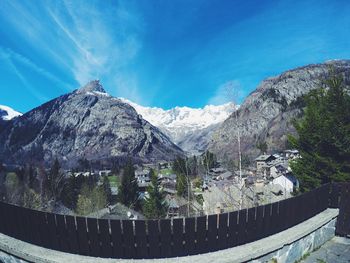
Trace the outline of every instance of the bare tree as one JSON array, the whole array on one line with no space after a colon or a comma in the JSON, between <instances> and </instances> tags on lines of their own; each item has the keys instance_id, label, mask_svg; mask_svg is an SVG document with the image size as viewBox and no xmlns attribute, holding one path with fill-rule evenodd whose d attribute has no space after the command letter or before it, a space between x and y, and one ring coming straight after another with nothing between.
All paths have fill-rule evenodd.
<instances>
[{"instance_id":1,"label":"bare tree","mask_svg":"<svg viewBox=\"0 0 350 263\"><path fill-rule=\"evenodd\" d=\"M233 114L234 114L235 119L237 127L236 134L237 138L238 150L238 156L239 176L239 180L238 185L240 190L240 194L239 209L243 208L242 207L243 197L243 190L244 184L242 178L242 159L241 146L241 142L240 125L238 117L238 111L237 102L238 92L237 88L234 84L233 82L229 82L226 86L226 92L228 97L233 104L234 110Z\"/></svg>"}]
</instances>

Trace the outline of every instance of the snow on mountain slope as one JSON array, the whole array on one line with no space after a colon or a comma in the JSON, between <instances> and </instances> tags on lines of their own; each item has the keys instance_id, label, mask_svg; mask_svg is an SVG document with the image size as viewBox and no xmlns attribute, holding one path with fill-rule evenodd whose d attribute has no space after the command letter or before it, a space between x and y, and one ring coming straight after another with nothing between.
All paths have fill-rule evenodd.
<instances>
[{"instance_id":1,"label":"snow on mountain slope","mask_svg":"<svg viewBox=\"0 0 350 263\"><path fill-rule=\"evenodd\" d=\"M208 105L203 108L177 107L167 110L155 107L146 107L142 106L123 98L120 99L131 105L142 117L153 125L159 128L172 139L172 141L178 144L185 140L188 137L211 126L219 124L228 118L235 108L233 103L228 103L218 106ZM193 149L185 149L189 151Z\"/></svg>"},{"instance_id":2,"label":"snow on mountain slope","mask_svg":"<svg viewBox=\"0 0 350 263\"><path fill-rule=\"evenodd\" d=\"M0 119L5 120L7 121L12 119L18 116L21 116L22 114L16 111L9 107L4 105L0 105Z\"/></svg>"}]
</instances>

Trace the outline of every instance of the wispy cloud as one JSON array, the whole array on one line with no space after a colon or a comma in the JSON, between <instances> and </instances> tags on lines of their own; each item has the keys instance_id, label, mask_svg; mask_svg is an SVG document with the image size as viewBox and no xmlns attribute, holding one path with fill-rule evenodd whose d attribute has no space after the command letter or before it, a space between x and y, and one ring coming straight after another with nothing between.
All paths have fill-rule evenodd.
<instances>
[{"instance_id":1,"label":"wispy cloud","mask_svg":"<svg viewBox=\"0 0 350 263\"><path fill-rule=\"evenodd\" d=\"M29 93L39 100L39 101L44 102L48 100L49 99L45 96L39 91L33 87L30 83L20 71L17 67L13 61L11 56L7 53L3 53L1 49L0 50L0 60L8 66L16 77L17 77L22 84L24 88L28 90Z\"/></svg>"},{"instance_id":2,"label":"wispy cloud","mask_svg":"<svg viewBox=\"0 0 350 263\"><path fill-rule=\"evenodd\" d=\"M0 46L0 58L4 59L8 59L12 64L13 65L12 61L15 61L27 67L46 78L49 80L58 84L58 86L66 90L66 91L69 90L69 85L58 78L53 74L42 68L26 57L20 54L15 52L12 50L8 48L4 48ZM16 67L17 72L18 74L18 70Z\"/></svg>"},{"instance_id":3,"label":"wispy cloud","mask_svg":"<svg viewBox=\"0 0 350 263\"><path fill-rule=\"evenodd\" d=\"M94 6L91 6L85 2L75 1L63 1L63 5L57 5L48 9L49 14L60 30L64 33L68 43L75 52L72 59L73 63L73 73L76 80L82 85L92 79L97 79L105 78L109 85L116 85L121 81L114 82L115 79L121 79L122 75L115 78L110 78L111 75L119 75L124 74L122 70L136 55L141 46L137 33L137 29L133 28L133 20L138 18L125 10L122 5L118 5L108 12L102 12ZM123 92L124 88L118 88L117 93Z\"/></svg>"},{"instance_id":4,"label":"wispy cloud","mask_svg":"<svg viewBox=\"0 0 350 263\"><path fill-rule=\"evenodd\" d=\"M14 1L6 1L0 5L5 11L3 16L24 44L29 46L32 51L36 51L40 56L41 61L46 58L54 67L59 69L66 74L71 74L71 78L82 86L92 79L101 79L104 85L115 95L129 97L130 89L118 86L118 84L127 82L119 80L127 78L125 69L133 60L137 56L142 44L140 37L142 30L142 23L138 15L134 13L132 8L126 8L127 2L119 1L107 6L98 1L74 1L65 0L33 4ZM25 64L34 70L55 82L65 82L47 71L40 67L33 61L13 50L3 49L2 52L7 52L12 58ZM135 97L139 90L135 80L131 90Z\"/></svg>"}]
</instances>

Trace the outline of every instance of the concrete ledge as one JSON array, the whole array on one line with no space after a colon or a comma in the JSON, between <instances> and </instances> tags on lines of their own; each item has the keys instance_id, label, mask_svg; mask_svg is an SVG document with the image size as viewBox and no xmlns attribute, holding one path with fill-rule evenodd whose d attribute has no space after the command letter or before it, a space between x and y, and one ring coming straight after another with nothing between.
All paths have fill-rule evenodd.
<instances>
[{"instance_id":1,"label":"concrete ledge","mask_svg":"<svg viewBox=\"0 0 350 263\"><path fill-rule=\"evenodd\" d=\"M268 257L274 253L293 243L306 237L325 226L336 218L339 213L339 209L327 209L314 217L284 231L257 241L236 247L205 254L176 258L145 260L134 260L118 259L118 262L140 262L144 263L157 262L186 262L190 263L221 262L244 262L253 260L257 262L268 261ZM93 262L109 263L116 262L116 259L104 259L77 255L61 252L40 247L0 234L0 250L8 254L30 262ZM332 234L334 237L334 229Z\"/></svg>"}]
</instances>

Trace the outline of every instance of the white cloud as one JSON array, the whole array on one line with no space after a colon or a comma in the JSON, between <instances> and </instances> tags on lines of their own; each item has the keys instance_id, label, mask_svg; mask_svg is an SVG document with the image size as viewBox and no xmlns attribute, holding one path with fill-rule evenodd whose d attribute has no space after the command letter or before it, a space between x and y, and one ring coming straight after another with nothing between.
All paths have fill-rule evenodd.
<instances>
[{"instance_id":1,"label":"white cloud","mask_svg":"<svg viewBox=\"0 0 350 263\"><path fill-rule=\"evenodd\" d=\"M44 3L18 2L14 1L2 3L0 14L11 27L17 40L28 46L28 49L39 54L38 59L43 59L52 64L60 71L72 76L81 86L93 79L101 79L108 90L114 88L118 96L125 96L132 91L133 97L140 97L136 79L131 81L134 86L129 89L122 87L118 88L118 83L127 83L117 79L126 79L129 74L125 69L130 65L137 56L142 44L140 37L143 29L143 23L139 16L128 2L118 1L107 7L104 3L98 1L65 0L61 1L49 1ZM38 66L37 61L30 61L13 49L11 57L23 63L52 80L60 81L51 74Z\"/></svg>"},{"instance_id":2,"label":"white cloud","mask_svg":"<svg viewBox=\"0 0 350 263\"><path fill-rule=\"evenodd\" d=\"M85 2L73 1L64 1L64 5L51 10L50 8L49 13L53 20L64 33L76 51L73 56L73 73L76 80L82 85L93 79L100 79L104 76L116 75L123 74L122 70L136 55L141 46L136 30L131 25L131 29L129 24L133 25L132 20L137 19L121 5L119 5L109 12L102 12ZM118 81L115 83L109 83L117 85Z\"/></svg>"}]
</instances>

